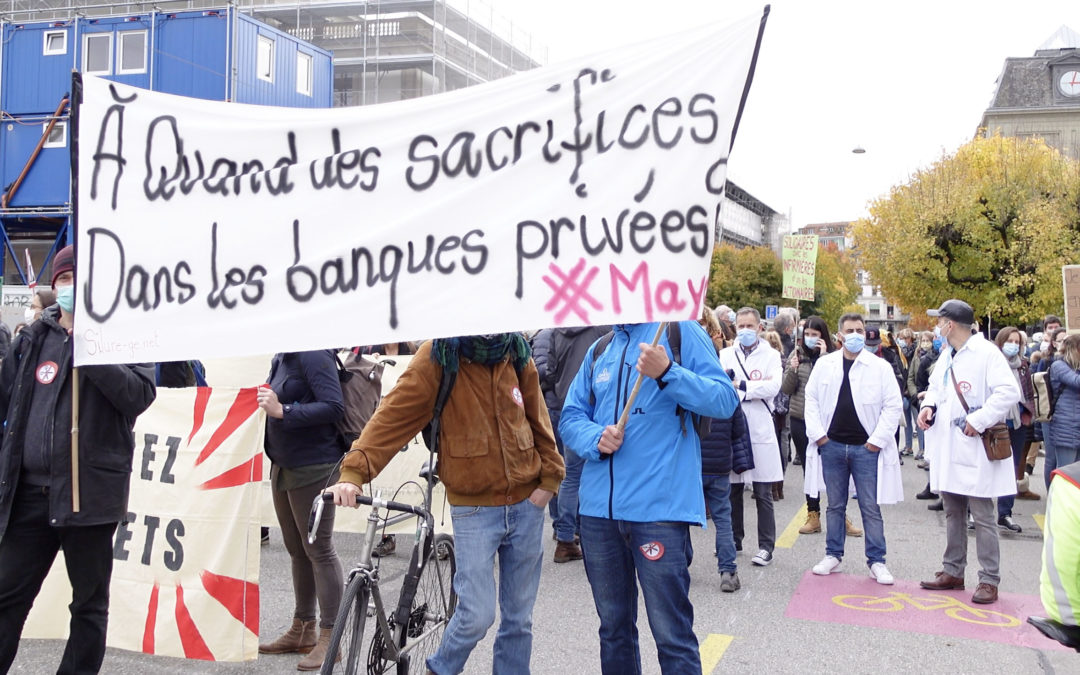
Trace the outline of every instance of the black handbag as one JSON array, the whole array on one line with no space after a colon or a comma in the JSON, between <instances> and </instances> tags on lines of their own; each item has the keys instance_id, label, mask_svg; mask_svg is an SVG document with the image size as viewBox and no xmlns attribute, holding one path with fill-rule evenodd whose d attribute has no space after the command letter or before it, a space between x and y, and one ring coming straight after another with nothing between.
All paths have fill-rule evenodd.
<instances>
[{"instance_id":1,"label":"black handbag","mask_svg":"<svg viewBox=\"0 0 1080 675\"><path fill-rule=\"evenodd\" d=\"M1009 427L1004 423L996 423L982 432L981 437L988 461L998 461L1008 459L1012 456L1012 451ZM966 413L970 414L970 410L959 387L954 373L950 369L950 373L955 390Z\"/></svg>"}]
</instances>

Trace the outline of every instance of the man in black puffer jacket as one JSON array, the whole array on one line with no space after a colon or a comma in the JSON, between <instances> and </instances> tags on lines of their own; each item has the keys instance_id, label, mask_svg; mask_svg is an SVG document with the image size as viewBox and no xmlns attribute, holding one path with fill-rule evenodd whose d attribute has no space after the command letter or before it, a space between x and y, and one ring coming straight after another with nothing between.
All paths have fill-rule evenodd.
<instances>
[{"instance_id":1,"label":"man in black puffer jacket","mask_svg":"<svg viewBox=\"0 0 1080 675\"><path fill-rule=\"evenodd\" d=\"M706 501L716 532L716 553L721 581L720 585L723 592L734 592L741 586L735 561L736 553L731 519L730 488L730 472L740 474L754 467L753 453L745 415L739 405L730 419L712 419L709 435L701 441L703 487Z\"/></svg>"},{"instance_id":2,"label":"man in black puffer jacket","mask_svg":"<svg viewBox=\"0 0 1080 675\"><path fill-rule=\"evenodd\" d=\"M58 252L53 265L53 284L58 304L45 309L40 319L19 334L0 370L0 424L6 423L0 458L0 672L7 672L14 659L25 620L59 549L63 548L72 590L70 636L57 672L98 672L104 656L115 528L126 516L134 442L133 429L136 417L148 408L156 396L153 364L84 366L74 371L71 334L74 306L74 254L70 246ZM79 379L79 510L73 508L72 463L72 381L76 371Z\"/></svg>"}]
</instances>

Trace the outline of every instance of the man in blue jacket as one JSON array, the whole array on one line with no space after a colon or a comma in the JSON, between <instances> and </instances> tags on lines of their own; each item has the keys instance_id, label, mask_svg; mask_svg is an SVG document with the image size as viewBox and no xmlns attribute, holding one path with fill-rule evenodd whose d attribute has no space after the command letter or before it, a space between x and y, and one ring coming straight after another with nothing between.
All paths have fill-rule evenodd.
<instances>
[{"instance_id":1,"label":"man in blue jacket","mask_svg":"<svg viewBox=\"0 0 1080 675\"><path fill-rule=\"evenodd\" d=\"M586 570L600 622L602 672L606 674L641 673L640 656L636 634L637 578L641 586L663 673L701 673L698 643L693 631L693 608L688 597L692 554L689 524L705 525L700 443L690 412L710 417L731 417L739 401L729 378L721 369L711 340L696 322L680 322L681 363L674 363L665 330L657 347L650 346L660 324L652 323L615 326L612 340L596 360L591 346L568 392L558 429L567 448L585 459L579 493L580 532ZM625 428L621 433L616 424L640 372L644 379Z\"/></svg>"}]
</instances>

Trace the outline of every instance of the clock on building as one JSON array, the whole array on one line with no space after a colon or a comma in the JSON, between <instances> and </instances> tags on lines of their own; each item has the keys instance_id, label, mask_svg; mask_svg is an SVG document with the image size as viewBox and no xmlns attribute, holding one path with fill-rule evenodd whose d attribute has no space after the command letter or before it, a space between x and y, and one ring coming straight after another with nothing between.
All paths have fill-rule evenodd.
<instances>
[{"instance_id":1,"label":"clock on building","mask_svg":"<svg viewBox=\"0 0 1080 675\"><path fill-rule=\"evenodd\" d=\"M1070 70L1063 73L1059 80L1059 87L1063 95L1073 97L1080 96L1080 71L1074 70Z\"/></svg>"}]
</instances>

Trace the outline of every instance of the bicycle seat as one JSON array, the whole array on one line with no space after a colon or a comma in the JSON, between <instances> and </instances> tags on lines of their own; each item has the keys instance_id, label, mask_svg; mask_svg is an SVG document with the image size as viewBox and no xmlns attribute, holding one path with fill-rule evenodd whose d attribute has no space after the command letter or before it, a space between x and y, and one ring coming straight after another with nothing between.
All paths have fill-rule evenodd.
<instances>
[{"instance_id":1,"label":"bicycle seat","mask_svg":"<svg viewBox=\"0 0 1080 675\"><path fill-rule=\"evenodd\" d=\"M438 483L437 469L433 472L430 464L430 460L424 462L419 473L419 477L427 481L430 475L434 483Z\"/></svg>"},{"instance_id":2,"label":"bicycle seat","mask_svg":"<svg viewBox=\"0 0 1080 675\"><path fill-rule=\"evenodd\" d=\"M1031 616L1026 620L1034 626L1042 633L1046 636L1057 641L1061 644L1080 652L1080 626L1069 626L1047 618Z\"/></svg>"}]
</instances>

